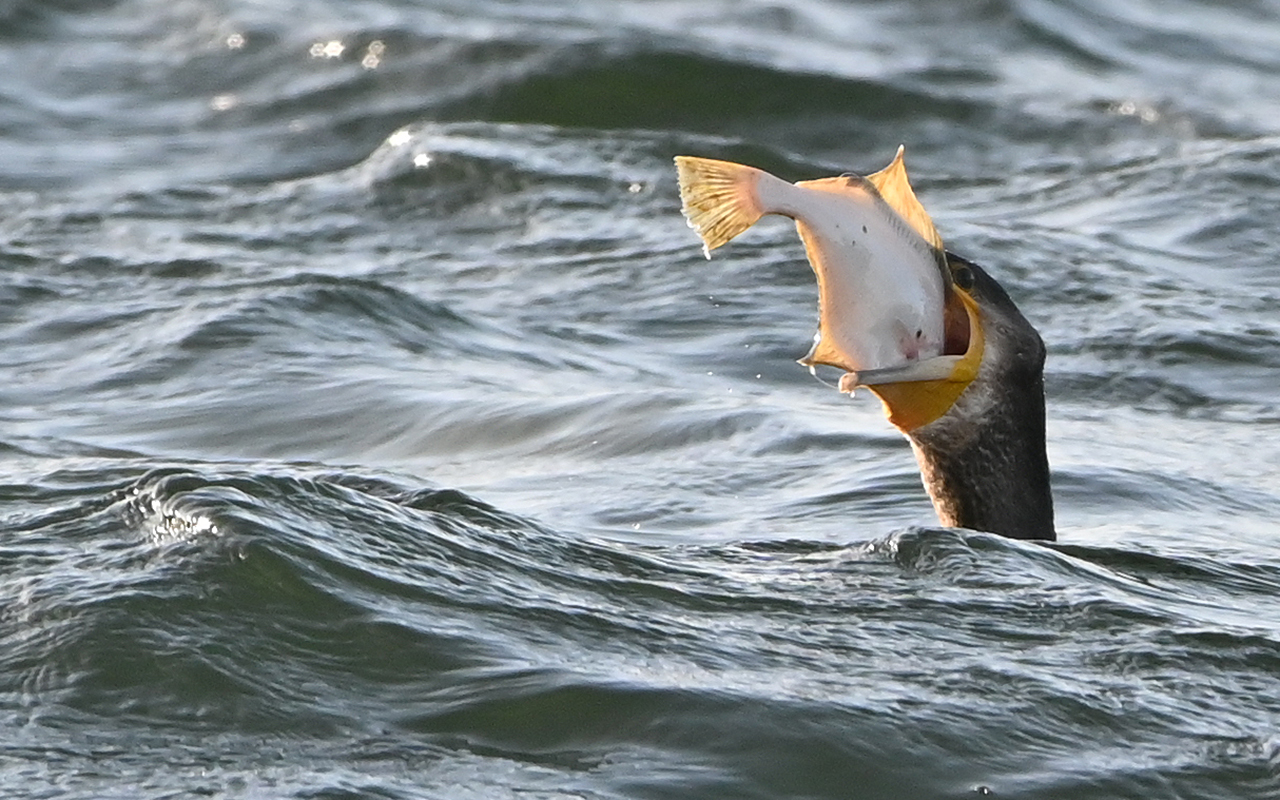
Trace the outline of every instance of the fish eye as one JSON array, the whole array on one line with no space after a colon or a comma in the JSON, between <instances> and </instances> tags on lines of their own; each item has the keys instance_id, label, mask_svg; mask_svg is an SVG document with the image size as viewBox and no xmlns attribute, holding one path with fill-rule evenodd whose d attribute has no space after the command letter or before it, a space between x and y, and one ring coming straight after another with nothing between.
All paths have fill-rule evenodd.
<instances>
[{"instance_id":1,"label":"fish eye","mask_svg":"<svg viewBox=\"0 0 1280 800\"><path fill-rule=\"evenodd\" d=\"M972 270L966 266L958 266L952 272L953 281L958 288L965 290L969 290L973 288L975 280Z\"/></svg>"}]
</instances>

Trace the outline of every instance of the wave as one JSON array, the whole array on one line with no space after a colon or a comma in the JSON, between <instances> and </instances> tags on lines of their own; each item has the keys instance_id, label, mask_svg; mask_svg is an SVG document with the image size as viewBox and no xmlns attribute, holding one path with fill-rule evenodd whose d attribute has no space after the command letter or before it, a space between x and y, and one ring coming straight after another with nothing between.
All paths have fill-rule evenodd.
<instances>
[{"instance_id":1,"label":"wave","mask_svg":"<svg viewBox=\"0 0 1280 800\"><path fill-rule=\"evenodd\" d=\"M886 797L963 793L979 785L1014 791L1130 792L1190 773L1211 785L1247 776L1267 760L1265 687L1280 673L1280 630L1253 611L1280 588L1280 566L1070 545L1048 547L965 531L914 528L867 542L837 545L800 540L692 546L631 544L556 531L450 488L417 487L391 476L305 466L174 465L127 476L128 467L60 472L5 496L25 495L26 511L6 516L0 662L4 717L26 716L33 729L107 731L139 726L171 736L267 737L302 756L327 741L361 742L389 753L432 752L581 776L595 791L651 794L676 781L699 796L746 792L743 796L829 795L856 777ZM1207 692L1230 707L1197 719L1176 712ZM1044 763L1069 757L1078 765L1045 782ZM909 789L900 784L904 768L917 777ZM1253 719L1257 739L1236 723Z\"/></svg>"},{"instance_id":2,"label":"wave","mask_svg":"<svg viewBox=\"0 0 1280 800\"><path fill-rule=\"evenodd\" d=\"M51 9L20 3L8 6L13 53L5 63L14 79L0 124L15 133L2 172L9 187L118 186L123 173L131 185L150 188L217 182L258 183L335 171L360 160L393 130L423 120L533 123L571 130L685 131L729 136L822 158L829 165L869 172L903 140L939 166L955 165L957 150L988 166L994 149L1025 149L1024 162L1053 160L1042 142L1052 140L1075 158L1146 129L1155 140L1194 132L1231 137L1269 131L1265 108L1256 116L1245 102L1213 103L1210 92L1174 94L1109 81L1098 71L1130 69L1151 81L1195 78L1161 47L1134 47L1146 39L1194 46L1191 62L1210 75L1214 66L1267 75L1272 64L1262 47L1245 61L1191 31L1164 31L1164 19L1123 18L1081 3L1003 4L970 13L777 8L790 22L669 7L659 15L626 4L604 21L588 7L564 6L559 27L510 9L425 9L392 3L380 13L347 14L321 3L306 26L267 12L214 10L195 4L113 4L107 9L70 3ZM87 91L74 68L33 69L39 49L53 46L93 55L94 86ZM920 42L959 37L976 45L973 52L921 46ZM1052 90L1025 78L1048 60ZM122 45L118 48L93 46L105 26ZM1226 16L1197 9L1225 25ZM94 13L111 25L90 25ZM148 81L130 79L146 68Z\"/></svg>"},{"instance_id":3,"label":"wave","mask_svg":"<svg viewBox=\"0 0 1280 800\"><path fill-rule=\"evenodd\" d=\"M1045 547L962 530L910 529L863 543L836 546L801 540L697 546L627 544L554 531L455 490L411 487L385 476L283 466L264 471L213 464L162 468L121 480L126 467L55 474L26 490L25 501L45 510L6 521L7 531L25 534L7 547L7 559L35 583L10 588L13 613L56 618L64 611L107 612L112 622L162 623L174 630L193 624L247 631L274 618L279 625L319 629L344 619L398 619L410 633L422 626L441 632L521 642L517 648L490 647L491 658L522 658L582 634L608 651L611 636L624 647L710 648L683 635L699 626L684 615L735 615L788 618L797 614L832 620L844 614L851 633L871 615L915 616L925 604L962 602L954 611L981 616L984 601L1017 606L1041 619L1077 625L1082 602L1092 598L1118 610L1141 609L1150 621L1168 625L1204 605L1194 599L1207 581L1230 587L1238 605L1277 588L1277 567L1071 545ZM1076 633L1105 633L1111 623L1104 618ZM149 610L135 618L115 606L136 604ZM746 624L724 638L754 637ZM1276 635L1260 618L1254 636ZM353 647L350 651L385 657L378 648ZM978 627L968 632L978 644L989 633Z\"/></svg>"}]
</instances>

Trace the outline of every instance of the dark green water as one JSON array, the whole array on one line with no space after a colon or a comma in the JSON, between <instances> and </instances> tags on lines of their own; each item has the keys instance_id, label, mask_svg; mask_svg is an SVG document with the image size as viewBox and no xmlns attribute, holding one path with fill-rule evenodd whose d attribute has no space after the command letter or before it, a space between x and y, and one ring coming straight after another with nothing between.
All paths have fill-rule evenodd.
<instances>
[{"instance_id":1,"label":"dark green water","mask_svg":"<svg viewBox=\"0 0 1280 800\"><path fill-rule=\"evenodd\" d=\"M1273 798L1280 794L1280 293L1275 226L1280 200L1280 8L1275 3L377 2L286 4L124 0L118 3L0 3L0 797L25 798ZM795 365L814 332L816 287L790 224L763 224L708 263L679 213L671 156L682 153L745 160L793 180L883 167L899 143L949 248L988 267L1047 342L1048 434L1061 542L1050 547L937 527L908 447L869 397L843 398Z\"/></svg>"}]
</instances>

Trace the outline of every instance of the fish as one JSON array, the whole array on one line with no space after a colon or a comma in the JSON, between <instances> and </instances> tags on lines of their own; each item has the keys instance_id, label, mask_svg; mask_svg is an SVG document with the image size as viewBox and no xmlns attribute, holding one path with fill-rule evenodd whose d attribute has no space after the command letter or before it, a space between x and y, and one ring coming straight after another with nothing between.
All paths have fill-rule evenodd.
<instances>
[{"instance_id":1,"label":"fish","mask_svg":"<svg viewBox=\"0 0 1280 800\"><path fill-rule=\"evenodd\" d=\"M808 366L827 365L846 370L839 389L851 392L856 386L940 378L950 374L956 360L946 354L948 332L945 309L951 302L951 278L941 236L910 186L904 162L902 146L887 168L864 177L853 174L790 183L756 167L690 155L675 157L683 214L703 242L705 257L755 224L764 215L775 214L793 218L819 288L819 322L812 349L799 363Z\"/></svg>"}]
</instances>

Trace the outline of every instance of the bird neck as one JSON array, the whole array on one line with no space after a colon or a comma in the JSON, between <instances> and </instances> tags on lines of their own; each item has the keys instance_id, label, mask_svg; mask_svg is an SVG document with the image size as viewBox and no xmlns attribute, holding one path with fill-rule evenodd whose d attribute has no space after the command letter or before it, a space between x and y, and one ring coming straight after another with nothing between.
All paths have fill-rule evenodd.
<instances>
[{"instance_id":1,"label":"bird neck","mask_svg":"<svg viewBox=\"0 0 1280 800\"><path fill-rule=\"evenodd\" d=\"M947 414L936 421L908 433L920 467L922 478L942 524L1001 534L1010 538L1055 540L1048 462L1045 445L1045 410L1042 374L1035 374L1013 384L971 385Z\"/></svg>"}]
</instances>

